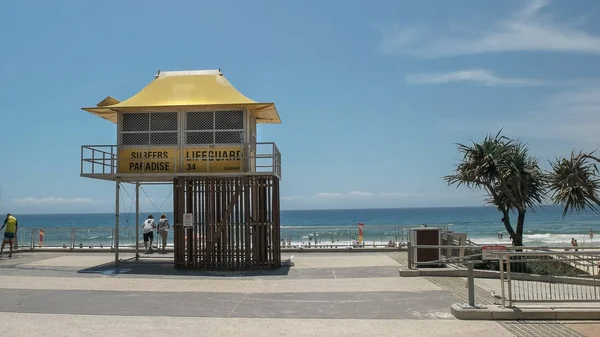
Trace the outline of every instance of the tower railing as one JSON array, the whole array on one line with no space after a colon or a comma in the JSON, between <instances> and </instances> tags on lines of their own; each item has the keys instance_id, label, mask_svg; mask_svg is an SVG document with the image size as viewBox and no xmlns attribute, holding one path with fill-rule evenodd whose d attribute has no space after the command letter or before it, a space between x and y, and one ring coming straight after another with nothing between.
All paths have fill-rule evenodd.
<instances>
[{"instance_id":1,"label":"tower railing","mask_svg":"<svg viewBox=\"0 0 600 337\"><path fill-rule=\"evenodd\" d=\"M260 142L254 143L207 145L190 146L182 147L178 145L125 146L113 145L81 145L81 162L80 175L83 177L112 180L116 177L156 176L165 178L173 176L206 174L211 175L270 174L274 175L281 179L281 153L274 142ZM129 157L119 152L128 151ZM226 152L226 158L223 158L223 152Z\"/></svg>"}]
</instances>

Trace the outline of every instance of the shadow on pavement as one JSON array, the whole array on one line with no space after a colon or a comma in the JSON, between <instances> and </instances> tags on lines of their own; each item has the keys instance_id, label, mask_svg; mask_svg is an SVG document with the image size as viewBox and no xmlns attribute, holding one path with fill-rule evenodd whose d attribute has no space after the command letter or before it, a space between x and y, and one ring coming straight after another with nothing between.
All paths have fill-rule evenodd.
<instances>
[{"instance_id":1,"label":"shadow on pavement","mask_svg":"<svg viewBox=\"0 0 600 337\"><path fill-rule=\"evenodd\" d=\"M283 267L276 269L264 269L228 270L208 270L186 269L176 269L173 265L173 261L163 260L142 260L136 261L133 259L121 261L118 266L113 262L79 270L78 273L112 276L121 274L136 275L191 276L220 277L245 277L268 276L284 276L288 275L290 267Z\"/></svg>"}]
</instances>

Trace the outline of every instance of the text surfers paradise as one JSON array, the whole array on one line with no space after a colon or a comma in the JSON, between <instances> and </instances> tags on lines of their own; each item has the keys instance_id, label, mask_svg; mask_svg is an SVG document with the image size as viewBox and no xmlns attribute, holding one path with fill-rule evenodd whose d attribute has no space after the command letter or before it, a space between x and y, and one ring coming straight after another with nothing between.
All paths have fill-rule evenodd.
<instances>
[{"instance_id":1,"label":"text surfers paradise","mask_svg":"<svg viewBox=\"0 0 600 337\"><path fill-rule=\"evenodd\" d=\"M130 160L129 165L129 171L171 171L178 152L175 152L163 150L164 151L131 151L129 157ZM197 150L192 149L188 150L184 150L184 157L186 160L201 161L207 161L211 162L216 161L231 161L240 160L242 155L241 150L238 149L234 150L205 149Z\"/></svg>"}]
</instances>

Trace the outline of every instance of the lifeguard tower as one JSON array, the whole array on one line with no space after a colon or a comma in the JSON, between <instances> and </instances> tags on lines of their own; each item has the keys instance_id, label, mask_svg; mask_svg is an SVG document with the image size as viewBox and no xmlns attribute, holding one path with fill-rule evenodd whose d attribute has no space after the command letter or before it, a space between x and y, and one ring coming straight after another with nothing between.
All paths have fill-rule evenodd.
<instances>
[{"instance_id":1,"label":"lifeguard tower","mask_svg":"<svg viewBox=\"0 0 600 337\"><path fill-rule=\"evenodd\" d=\"M260 103L247 98L233 87L219 70L187 71L158 72L153 80L137 94L122 102L109 96L93 107L82 109L116 124L117 128L116 145L84 145L81 149L81 177L116 181L115 260L119 263L119 197L121 184L130 183L136 186L136 228L140 228L139 209L139 189L142 184L173 184L174 263L177 268L221 269L270 268L281 267L279 181L281 177L281 155L274 143L258 143L256 133L258 123L282 123L273 103ZM139 245L136 240L136 259Z\"/></svg>"}]
</instances>

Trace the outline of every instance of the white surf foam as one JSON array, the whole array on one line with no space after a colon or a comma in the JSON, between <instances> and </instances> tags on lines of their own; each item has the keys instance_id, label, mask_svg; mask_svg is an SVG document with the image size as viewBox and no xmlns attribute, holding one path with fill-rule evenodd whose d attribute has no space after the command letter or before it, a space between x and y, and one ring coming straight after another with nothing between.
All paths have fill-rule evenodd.
<instances>
[{"instance_id":1,"label":"white surf foam","mask_svg":"<svg viewBox=\"0 0 600 337\"><path fill-rule=\"evenodd\" d=\"M573 238L578 241L578 246L583 246L600 245L600 237L596 237L590 241L589 235L585 234L560 234L544 233L542 234L523 234L523 244L527 246L570 246L571 239ZM470 240L477 244L498 244L509 245L513 242L505 234L502 240L500 240L496 237L471 237Z\"/></svg>"}]
</instances>

